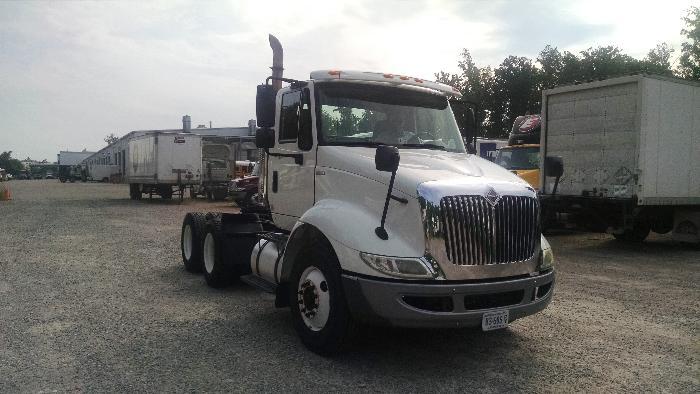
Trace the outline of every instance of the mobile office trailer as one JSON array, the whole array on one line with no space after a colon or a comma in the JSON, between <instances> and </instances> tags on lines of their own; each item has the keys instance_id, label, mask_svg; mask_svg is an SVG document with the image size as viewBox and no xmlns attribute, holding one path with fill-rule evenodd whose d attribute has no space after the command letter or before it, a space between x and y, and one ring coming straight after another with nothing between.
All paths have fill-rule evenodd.
<instances>
[{"instance_id":1,"label":"mobile office trailer","mask_svg":"<svg viewBox=\"0 0 700 394\"><path fill-rule=\"evenodd\" d=\"M549 158L541 161L540 179L543 209L548 218L566 217L593 230L611 232L617 239L642 241L651 230L660 234L674 230L674 239L699 242L700 215L700 84L673 78L656 76L636 75L556 88L543 92L541 145L542 157L560 156L564 163L564 173L558 181L544 173Z\"/></svg>"},{"instance_id":2,"label":"mobile office trailer","mask_svg":"<svg viewBox=\"0 0 700 394\"><path fill-rule=\"evenodd\" d=\"M140 199L143 193L150 194L159 194L162 198L167 199L172 198L174 186L179 191L181 196L186 186L199 185L202 171L202 141L200 135L189 133L152 132L146 134L133 137L128 142L126 166L126 181L130 186L130 198L135 199Z\"/></svg>"}]
</instances>

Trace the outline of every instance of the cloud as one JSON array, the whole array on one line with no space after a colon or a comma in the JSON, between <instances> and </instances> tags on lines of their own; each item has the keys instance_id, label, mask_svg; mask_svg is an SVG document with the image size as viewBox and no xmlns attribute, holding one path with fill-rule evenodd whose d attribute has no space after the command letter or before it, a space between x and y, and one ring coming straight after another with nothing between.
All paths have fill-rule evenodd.
<instances>
[{"instance_id":1,"label":"cloud","mask_svg":"<svg viewBox=\"0 0 700 394\"><path fill-rule=\"evenodd\" d=\"M470 1L324 1L299 0L293 1L228 1L210 2L171 1L157 2L0 2L0 120L0 150L12 149L20 155L53 160L59 149L99 149L108 133L122 134L135 129L178 128L182 114L191 114L194 124L213 122L214 126L243 126L254 116L254 87L268 75L271 57L266 34L277 34L285 49L285 74L290 77L305 78L314 69L339 68L392 72L430 78L439 70L454 71L461 48L470 48L477 63L497 65L509 54L534 57L548 43L570 51L613 42L637 57L662 41L678 42L681 12L688 2L669 0L661 7L641 7L631 3ZM618 18L625 11L630 18Z\"/></svg>"}]
</instances>

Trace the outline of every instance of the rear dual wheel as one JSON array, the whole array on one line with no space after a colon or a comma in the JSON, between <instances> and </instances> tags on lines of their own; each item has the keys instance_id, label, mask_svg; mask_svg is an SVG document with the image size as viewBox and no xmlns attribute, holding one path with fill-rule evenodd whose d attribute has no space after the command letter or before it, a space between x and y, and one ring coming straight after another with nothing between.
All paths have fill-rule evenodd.
<instances>
[{"instance_id":1,"label":"rear dual wheel","mask_svg":"<svg viewBox=\"0 0 700 394\"><path fill-rule=\"evenodd\" d=\"M222 288L231 284L234 278L233 271L230 265L226 264L223 255L223 238L221 230L221 223L220 216L212 215L208 215L209 217L205 226L202 248L203 271L207 285L214 288Z\"/></svg>"},{"instance_id":2,"label":"rear dual wheel","mask_svg":"<svg viewBox=\"0 0 700 394\"><path fill-rule=\"evenodd\" d=\"M202 249L203 235L205 224L205 218L203 213L195 212L187 213L183 221L181 232L181 253L184 266L187 271L195 273L202 272L203 267L202 254Z\"/></svg>"},{"instance_id":3,"label":"rear dual wheel","mask_svg":"<svg viewBox=\"0 0 700 394\"><path fill-rule=\"evenodd\" d=\"M142 192L139 184L130 183L129 186L130 199L135 200L141 200L142 196Z\"/></svg>"}]
</instances>

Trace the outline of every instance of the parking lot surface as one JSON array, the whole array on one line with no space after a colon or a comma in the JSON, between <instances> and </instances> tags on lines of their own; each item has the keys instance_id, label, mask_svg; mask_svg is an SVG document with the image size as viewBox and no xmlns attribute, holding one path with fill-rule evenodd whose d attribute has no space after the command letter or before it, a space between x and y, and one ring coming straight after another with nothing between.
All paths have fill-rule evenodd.
<instances>
[{"instance_id":1,"label":"parking lot surface","mask_svg":"<svg viewBox=\"0 0 700 394\"><path fill-rule=\"evenodd\" d=\"M179 243L181 220L187 211L235 211L230 202L142 200L129 201L128 186L92 183L61 184L56 180L10 181L14 200L0 204L0 392L262 391L269 392L380 391L393 392L474 391L639 391L700 392L700 249L673 243L668 236L652 236L642 245L624 245L603 234L560 233L547 236L555 250L557 277L554 300L544 312L516 321L508 329L486 333L476 330L419 330L364 328L348 353L325 359L305 350L293 330L288 309L274 309L272 296L239 284L223 290L207 289L203 277L185 272L181 262Z\"/></svg>"}]
</instances>

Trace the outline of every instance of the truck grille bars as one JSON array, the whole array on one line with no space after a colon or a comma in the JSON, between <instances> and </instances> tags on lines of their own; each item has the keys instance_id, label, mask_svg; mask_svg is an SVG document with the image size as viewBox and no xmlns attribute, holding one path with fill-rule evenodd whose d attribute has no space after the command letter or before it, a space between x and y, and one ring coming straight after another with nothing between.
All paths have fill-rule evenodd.
<instances>
[{"instance_id":1,"label":"truck grille bars","mask_svg":"<svg viewBox=\"0 0 700 394\"><path fill-rule=\"evenodd\" d=\"M483 195L468 196L445 196L440 201L440 218L447 256L453 264L462 266L504 264L524 261L533 257L539 238L539 203L536 198L521 196L503 196L493 205Z\"/></svg>"}]
</instances>

